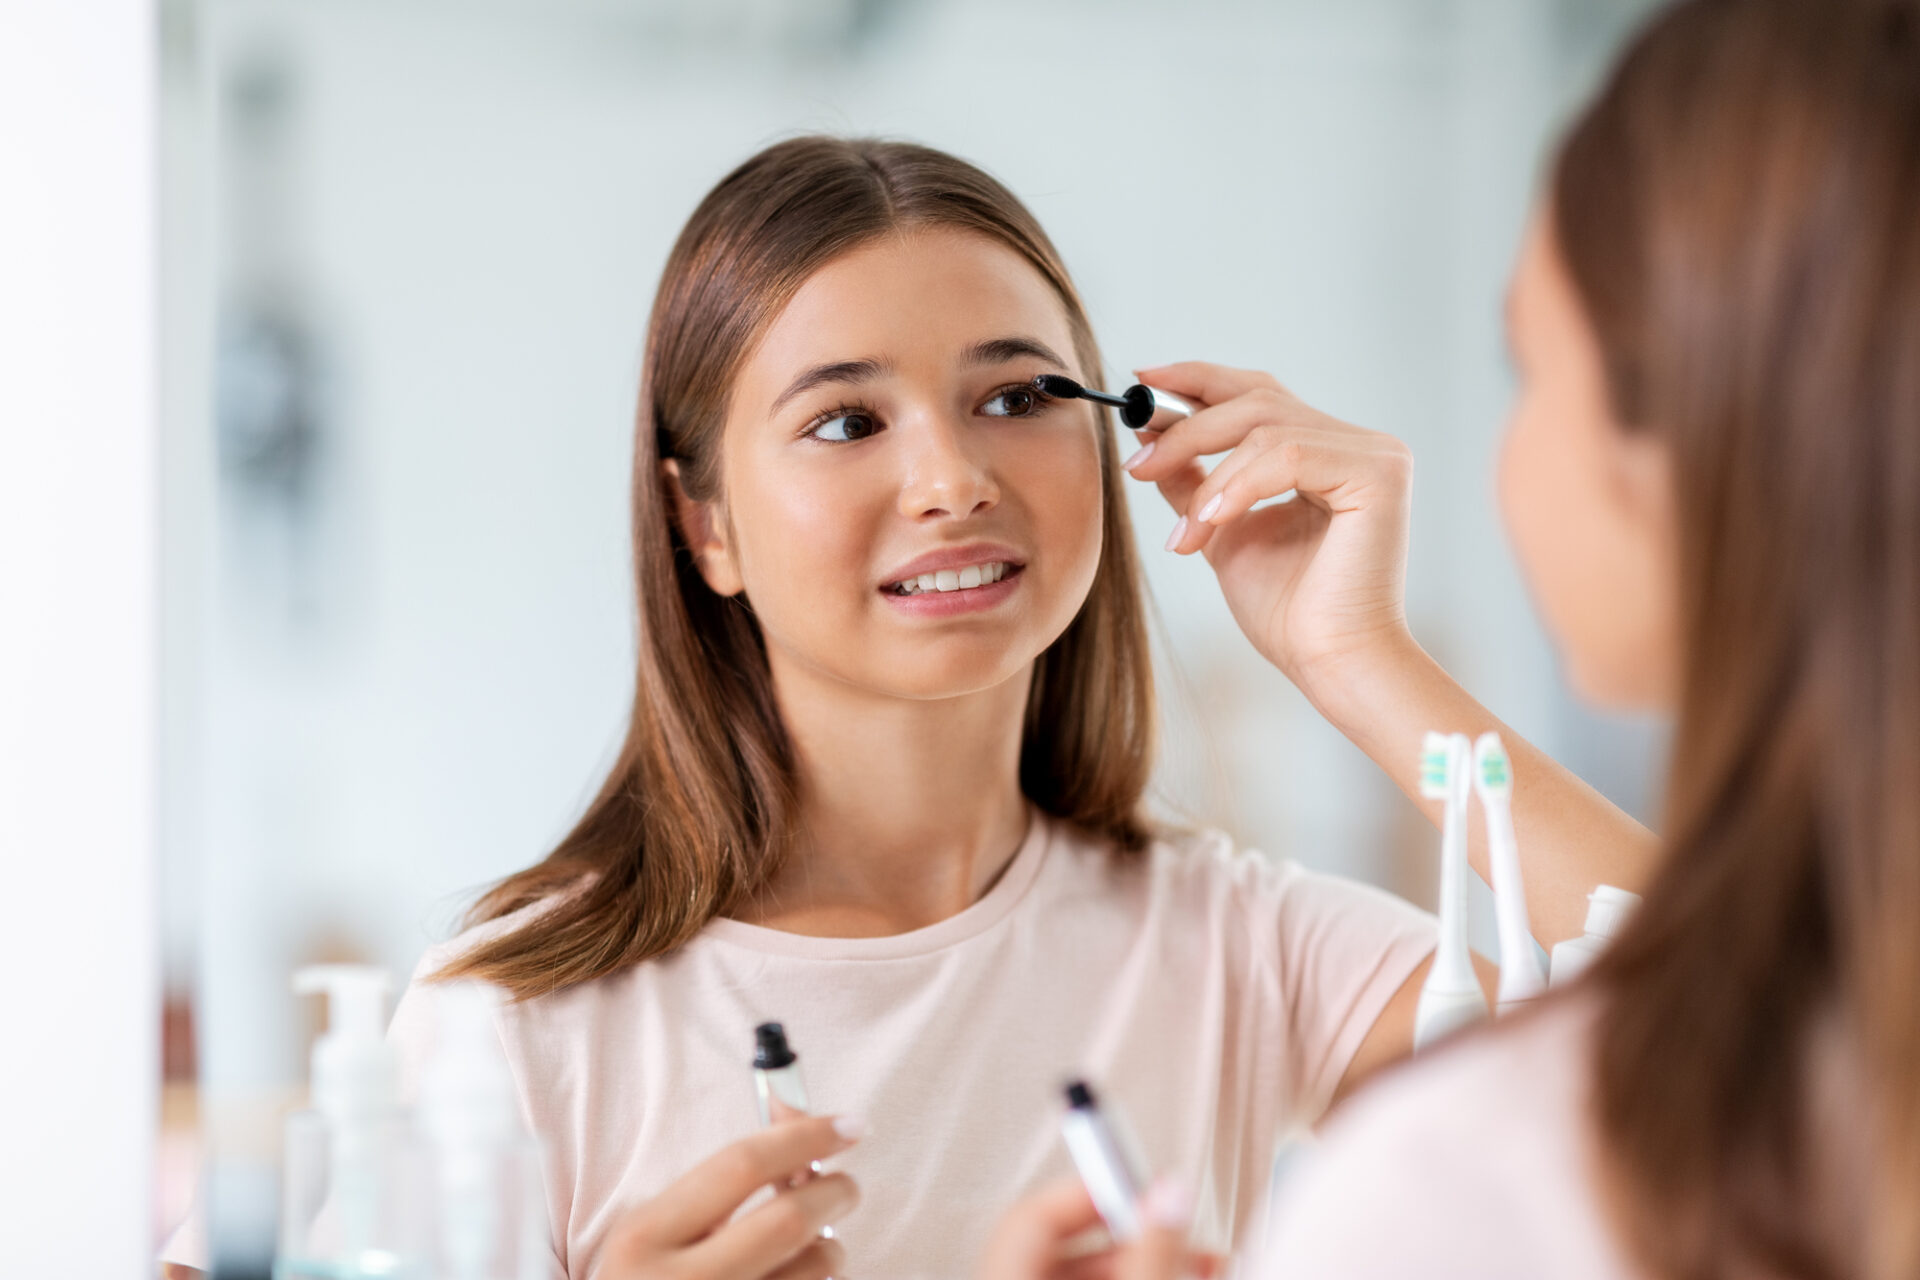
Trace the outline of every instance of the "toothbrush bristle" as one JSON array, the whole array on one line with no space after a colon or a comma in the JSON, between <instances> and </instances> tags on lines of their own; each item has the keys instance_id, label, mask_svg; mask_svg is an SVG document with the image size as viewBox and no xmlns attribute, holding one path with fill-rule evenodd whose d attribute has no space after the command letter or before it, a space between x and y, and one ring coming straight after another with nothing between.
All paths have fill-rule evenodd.
<instances>
[{"instance_id":1,"label":"toothbrush bristle","mask_svg":"<svg viewBox=\"0 0 1920 1280\"><path fill-rule=\"evenodd\" d=\"M1503 752L1490 752L1483 757L1481 770L1483 783L1489 788L1503 789L1508 785L1509 779L1507 760Z\"/></svg>"},{"instance_id":2,"label":"toothbrush bristle","mask_svg":"<svg viewBox=\"0 0 1920 1280\"><path fill-rule=\"evenodd\" d=\"M1428 798L1443 799L1447 796L1449 779L1449 750L1446 738L1442 735L1431 733L1427 735L1420 759L1419 785L1422 794Z\"/></svg>"}]
</instances>

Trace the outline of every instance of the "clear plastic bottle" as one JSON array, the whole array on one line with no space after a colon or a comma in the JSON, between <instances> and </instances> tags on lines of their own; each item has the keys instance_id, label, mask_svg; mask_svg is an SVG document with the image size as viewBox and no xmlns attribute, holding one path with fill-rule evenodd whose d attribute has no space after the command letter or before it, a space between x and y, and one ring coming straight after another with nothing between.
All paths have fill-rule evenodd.
<instances>
[{"instance_id":1,"label":"clear plastic bottle","mask_svg":"<svg viewBox=\"0 0 1920 1280\"><path fill-rule=\"evenodd\" d=\"M420 1081L419 1122L433 1155L434 1280L543 1280L551 1250L537 1146L521 1122L515 1086L494 1023L499 990L480 982L455 982L437 991L437 1048Z\"/></svg>"},{"instance_id":2,"label":"clear plastic bottle","mask_svg":"<svg viewBox=\"0 0 1920 1280\"><path fill-rule=\"evenodd\" d=\"M295 973L296 993L325 993L329 998L329 1030L316 1041L312 1054L312 1108L294 1113L287 1122L279 1245L273 1272L276 1280L427 1280L426 1155L398 1101L398 1065L384 1034L384 1002L389 977L377 968L339 965L311 967Z\"/></svg>"},{"instance_id":3,"label":"clear plastic bottle","mask_svg":"<svg viewBox=\"0 0 1920 1280\"><path fill-rule=\"evenodd\" d=\"M1581 974L1599 957L1642 899L1636 894L1610 885L1601 885L1590 895L1583 936L1562 942L1553 948L1550 959L1550 987L1563 986Z\"/></svg>"}]
</instances>

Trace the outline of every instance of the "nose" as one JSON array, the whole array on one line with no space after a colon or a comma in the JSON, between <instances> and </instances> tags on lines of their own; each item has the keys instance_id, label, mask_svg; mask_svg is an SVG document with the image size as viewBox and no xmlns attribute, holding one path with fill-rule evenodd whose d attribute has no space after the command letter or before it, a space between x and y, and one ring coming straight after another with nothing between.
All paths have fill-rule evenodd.
<instances>
[{"instance_id":1,"label":"nose","mask_svg":"<svg viewBox=\"0 0 1920 1280\"><path fill-rule=\"evenodd\" d=\"M903 451L905 474L900 488L899 513L910 519L941 516L968 516L996 506L1001 494L985 453L986 445L963 423L955 422L949 415L928 413L901 432L912 437L910 446Z\"/></svg>"}]
</instances>

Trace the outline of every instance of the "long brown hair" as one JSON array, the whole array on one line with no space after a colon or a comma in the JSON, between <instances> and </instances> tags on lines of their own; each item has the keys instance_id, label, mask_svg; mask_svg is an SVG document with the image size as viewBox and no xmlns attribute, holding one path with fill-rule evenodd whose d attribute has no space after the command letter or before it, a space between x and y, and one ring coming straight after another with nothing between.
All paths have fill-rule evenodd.
<instances>
[{"instance_id":1,"label":"long brown hair","mask_svg":"<svg viewBox=\"0 0 1920 1280\"><path fill-rule=\"evenodd\" d=\"M1667 854L1641 912L1594 975L1602 1006L1597 1042L1596 1121L1618 1223L1643 1264L1662 1277L1920 1275L1920 7L1912 0L1690 0L1667 9L1641 34L1561 149L1552 181L1553 230L1602 352L1618 418L1670 443L1679 516L1686 664L1665 817ZM1837 1027L1857 1093L1862 1143L1818 1131L1812 1112L1819 1055ZM1868 1194L1857 1205L1831 1174L1835 1142ZM1843 1227L1818 1204L1859 1216Z\"/></svg>"},{"instance_id":2,"label":"long brown hair","mask_svg":"<svg viewBox=\"0 0 1920 1280\"><path fill-rule=\"evenodd\" d=\"M685 491L697 501L717 497L721 432L736 371L757 338L805 280L834 258L885 234L929 224L961 229L1006 245L1030 262L1065 304L1082 377L1098 378L1101 359L1082 305L1059 255L1031 213L1002 185L974 166L937 150L899 142L814 136L788 140L761 151L722 180L695 210L668 259L651 314L644 356L632 475L632 531L638 612L638 661L629 730L608 777L576 826L543 861L506 879L478 900L468 922L480 923L543 902L519 927L471 948L435 976L486 978L523 999L605 975L681 946L711 920L740 906L792 850L798 781L794 756L776 705L762 635L746 597L723 597L707 588L675 524L661 463L677 459ZM1088 597L1064 633L1037 658L1027 704L1019 771L1022 790L1037 806L1133 854L1151 837L1141 804L1151 767L1154 708L1142 585L1113 438L1102 411L1099 447L1104 498L1101 555Z\"/></svg>"}]
</instances>

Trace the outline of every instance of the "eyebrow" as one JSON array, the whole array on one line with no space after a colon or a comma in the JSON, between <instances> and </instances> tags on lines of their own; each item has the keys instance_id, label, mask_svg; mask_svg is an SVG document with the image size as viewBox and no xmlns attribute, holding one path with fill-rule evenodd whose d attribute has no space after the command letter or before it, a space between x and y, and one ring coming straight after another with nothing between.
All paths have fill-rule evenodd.
<instances>
[{"instance_id":1,"label":"eyebrow","mask_svg":"<svg viewBox=\"0 0 1920 1280\"><path fill-rule=\"evenodd\" d=\"M811 389L828 384L856 384L876 380L892 370L889 362L870 359L830 362L804 370L773 400L770 412L777 412L786 402Z\"/></svg>"},{"instance_id":2,"label":"eyebrow","mask_svg":"<svg viewBox=\"0 0 1920 1280\"><path fill-rule=\"evenodd\" d=\"M784 404L807 391L828 384L857 384L874 381L892 372L893 366L890 361L869 358L825 363L811 367L799 374L772 402L770 413L777 413ZM962 355L963 363L970 366L998 364L1021 358L1037 358L1064 369L1068 367L1065 361L1050 348L1034 338L1011 336L980 341L967 348Z\"/></svg>"},{"instance_id":3,"label":"eyebrow","mask_svg":"<svg viewBox=\"0 0 1920 1280\"><path fill-rule=\"evenodd\" d=\"M986 340L969 347L963 355L964 362L974 366L1003 363L1025 357L1036 357L1064 369L1068 367L1066 362L1046 345L1032 338L1015 336Z\"/></svg>"}]
</instances>

